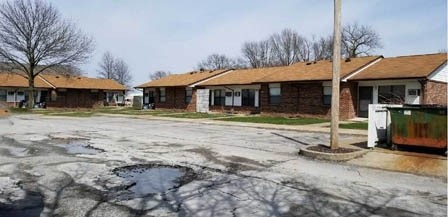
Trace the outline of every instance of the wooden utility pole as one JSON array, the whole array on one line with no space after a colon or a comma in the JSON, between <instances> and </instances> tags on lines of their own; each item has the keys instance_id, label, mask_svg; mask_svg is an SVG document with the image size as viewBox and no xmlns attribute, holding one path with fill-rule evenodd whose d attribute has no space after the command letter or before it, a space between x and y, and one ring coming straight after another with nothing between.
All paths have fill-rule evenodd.
<instances>
[{"instance_id":1,"label":"wooden utility pole","mask_svg":"<svg viewBox=\"0 0 448 217\"><path fill-rule=\"evenodd\" d=\"M334 0L334 23L333 44L333 48L332 69L333 73L332 84L332 90L331 113L331 126L330 145L331 149L335 149L339 148L339 113L340 79L341 43L341 0Z\"/></svg>"}]
</instances>

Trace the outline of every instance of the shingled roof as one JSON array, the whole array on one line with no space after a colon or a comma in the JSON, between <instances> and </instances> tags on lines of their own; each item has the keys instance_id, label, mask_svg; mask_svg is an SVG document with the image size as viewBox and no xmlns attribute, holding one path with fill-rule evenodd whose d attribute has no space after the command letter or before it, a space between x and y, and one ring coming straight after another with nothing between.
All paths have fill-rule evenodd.
<instances>
[{"instance_id":1,"label":"shingled roof","mask_svg":"<svg viewBox=\"0 0 448 217\"><path fill-rule=\"evenodd\" d=\"M15 73L12 73L0 72L0 87L28 87L28 82L27 78ZM36 88L54 88L47 82L46 82L38 77L39 78L35 79L35 83L34 84Z\"/></svg>"},{"instance_id":2,"label":"shingled roof","mask_svg":"<svg viewBox=\"0 0 448 217\"><path fill-rule=\"evenodd\" d=\"M286 68L278 73L273 73L265 77L256 81L261 83L268 82L277 82L300 81L323 81L332 79L332 62L327 60L320 60L322 61L310 62L300 62L292 65ZM342 78L372 63L381 58L381 56L371 56L367 57L362 57L346 59L341 60L341 66L340 77Z\"/></svg>"},{"instance_id":3,"label":"shingled roof","mask_svg":"<svg viewBox=\"0 0 448 217\"><path fill-rule=\"evenodd\" d=\"M44 74L40 76L57 88L78 89L87 89L110 90L126 90L127 88L115 81L110 79L92 78L80 76L53 75Z\"/></svg>"},{"instance_id":4,"label":"shingled roof","mask_svg":"<svg viewBox=\"0 0 448 217\"><path fill-rule=\"evenodd\" d=\"M218 75L225 72L230 71L228 70L216 70L212 71L194 71L182 74L174 74L161 78L157 80L150 81L146 83L136 86L135 88L159 87L166 87L183 86L187 86L206 80L210 78Z\"/></svg>"},{"instance_id":5,"label":"shingled roof","mask_svg":"<svg viewBox=\"0 0 448 217\"><path fill-rule=\"evenodd\" d=\"M308 62L301 62L288 66L273 67L249 69L245 69L235 70L226 74L199 84L201 86L230 85L277 82L302 81L315 81L332 80L332 62L327 60L320 60L322 61ZM345 59L341 61L341 78L352 73L381 58L381 56L372 56L368 57L364 57Z\"/></svg>"},{"instance_id":6,"label":"shingled roof","mask_svg":"<svg viewBox=\"0 0 448 217\"><path fill-rule=\"evenodd\" d=\"M63 75L45 74L41 74L35 77L35 88L56 88L79 89L86 89L109 90L126 90L126 87L113 80L109 79L92 78L80 76ZM0 72L0 87L28 87L28 81L25 77L15 73Z\"/></svg>"},{"instance_id":7,"label":"shingled roof","mask_svg":"<svg viewBox=\"0 0 448 217\"><path fill-rule=\"evenodd\" d=\"M385 79L393 79L416 78L426 78L433 72L441 66L447 62L447 53L440 53L438 54L428 54L420 55L404 56L385 58L357 74L347 79L350 80L362 80Z\"/></svg>"}]
</instances>

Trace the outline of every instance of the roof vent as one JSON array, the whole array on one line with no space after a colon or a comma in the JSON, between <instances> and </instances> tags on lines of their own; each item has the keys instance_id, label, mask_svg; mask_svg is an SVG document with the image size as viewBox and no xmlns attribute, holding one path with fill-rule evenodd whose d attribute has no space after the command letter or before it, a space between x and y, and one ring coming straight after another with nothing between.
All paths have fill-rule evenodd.
<instances>
[{"instance_id":1,"label":"roof vent","mask_svg":"<svg viewBox=\"0 0 448 217\"><path fill-rule=\"evenodd\" d=\"M345 61L346 62L351 62L351 59L350 58L346 58Z\"/></svg>"}]
</instances>

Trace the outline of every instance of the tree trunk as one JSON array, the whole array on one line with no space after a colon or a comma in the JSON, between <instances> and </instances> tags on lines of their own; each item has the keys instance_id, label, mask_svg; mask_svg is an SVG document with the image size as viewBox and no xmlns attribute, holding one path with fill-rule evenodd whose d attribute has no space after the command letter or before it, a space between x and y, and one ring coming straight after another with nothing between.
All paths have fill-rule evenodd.
<instances>
[{"instance_id":1,"label":"tree trunk","mask_svg":"<svg viewBox=\"0 0 448 217\"><path fill-rule=\"evenodd\" d=\"M31 109L32 108L33 108L35 103L33 102L35 102L34 95L35 90L34 87L34 76L30 75L32 76L28 76L29 88L28 86L29 94L28 103L27 107Z\"/></svg>"}]
</instances>

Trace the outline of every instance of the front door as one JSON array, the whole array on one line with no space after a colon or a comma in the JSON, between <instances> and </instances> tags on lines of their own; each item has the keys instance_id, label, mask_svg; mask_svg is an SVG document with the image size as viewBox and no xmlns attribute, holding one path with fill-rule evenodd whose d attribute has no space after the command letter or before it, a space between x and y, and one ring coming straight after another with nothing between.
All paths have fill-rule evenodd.
<instances>
[{"instance_id":1,"label":"front door","mask_svg":"<svg viewBox=\"0 0 448 217\"><path fill-rule=\"evenodd\" d=\"M368 105L373 103L373 87L369 86L360 86L359 89L358 111L358 116L361 117L368 117Z\"/></svg>"}]
</instances>

